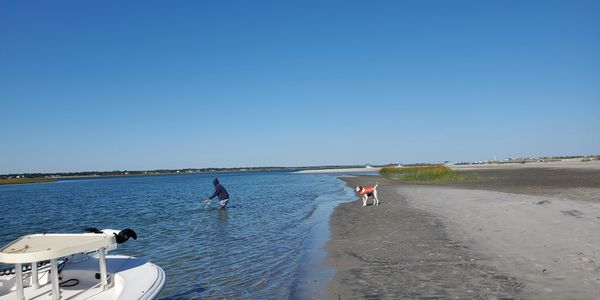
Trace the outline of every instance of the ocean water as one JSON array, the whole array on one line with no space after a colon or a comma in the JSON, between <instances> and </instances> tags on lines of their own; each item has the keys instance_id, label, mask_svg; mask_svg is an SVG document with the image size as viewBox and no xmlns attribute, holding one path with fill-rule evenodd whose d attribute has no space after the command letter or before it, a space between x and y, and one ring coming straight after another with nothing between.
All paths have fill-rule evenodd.
<instances>
[{"instance_id":1,"label":"ocean water","mask_svg":"<svg viewBox=\"0 0 600 300\"><path fill-rule=\"evenodd\" d=\"M159 298L166 299L226 298L304 298L316 296L333 271L321 264L325 254L323 247L328 237L328 216L337 203L354 199L351 190L333 176L318 174L295 174L287 172L241 172L231 173L199 174L66 180L53 183L0 186L0 245L4 245L22 235L46 232L78 232L85 227L121 229L132 228L138 233L138 241L130 240L111 253L131 255L144 258L161 266L167 274L167 283ZM217 210L215 200L209 208L201 200L213 193L212 181L217 176L232 197L226 210Z\"/></svg>"}]
</instances>

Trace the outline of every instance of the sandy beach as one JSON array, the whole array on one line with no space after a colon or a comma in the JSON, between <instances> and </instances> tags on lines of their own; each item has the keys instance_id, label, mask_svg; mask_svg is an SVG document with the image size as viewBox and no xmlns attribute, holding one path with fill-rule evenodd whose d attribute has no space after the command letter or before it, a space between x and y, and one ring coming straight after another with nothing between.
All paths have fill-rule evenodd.
<instances>
[{"instance_id":1,"label":"sandy beach","mask_svg":"<svg viewBox=\"0 0 600 300\"><path fill-rule=\"evenodd\" d=\"M362 207L359 200L339 205L330 219L332 236L327 246L327 263L337 269L328 286L328 296L333 299L432 299L598 299L600 292L600 169L594 164L582 163L582 168L556 165L552 168L532 166L501 168L480 168L468 172L476 172L480 178L472 182L430 185L426 184L406 184L377 176L342 177L351 186L380 182L379 195L382 205Z\"/></svg>"}]
</instances>

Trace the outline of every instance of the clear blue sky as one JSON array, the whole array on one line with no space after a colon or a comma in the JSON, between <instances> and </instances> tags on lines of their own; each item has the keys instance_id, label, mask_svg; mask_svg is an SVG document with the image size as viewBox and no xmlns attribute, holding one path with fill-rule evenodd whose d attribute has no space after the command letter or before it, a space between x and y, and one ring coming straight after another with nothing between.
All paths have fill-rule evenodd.
<instances>
[{"instance_id":1,"label":"clear blue sky","mask_svg":"<svg viewBox=\"0 0 600 300\"><path fill-rule=\"evenodd\" d=\"M600 154L600 1L412 1L0 1L0 173L163 168L343 164L457 161L524 156L586 154Z\"/></svg>"}]
</instances>

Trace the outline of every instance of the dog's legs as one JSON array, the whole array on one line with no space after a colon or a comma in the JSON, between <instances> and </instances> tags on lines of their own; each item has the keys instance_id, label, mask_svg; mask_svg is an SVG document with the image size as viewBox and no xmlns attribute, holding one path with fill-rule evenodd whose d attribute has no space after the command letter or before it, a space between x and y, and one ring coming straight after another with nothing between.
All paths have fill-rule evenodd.
<instances>
[{"instance_id":1,"label":"dog's legs","mask_svg":"<svg viewBox=\"0 0 600 300\"><path fill-rule=\"evenodd\" d=\"M362 200L363 200L363 205L361 206L365 207L367 203L367 198L369 198L365 195Z\"/></svg>"},{"instance_id":2,"label":"dog's legs","mask_svg":"<svg viewBox=\"0 0 600 300\"><path fill-rule=\"evenodd\" d=\"M379 200L377 194L377 190L375 189L373 193L374 199L374 205L379 205Z\"/></svg>"}]
</instances>

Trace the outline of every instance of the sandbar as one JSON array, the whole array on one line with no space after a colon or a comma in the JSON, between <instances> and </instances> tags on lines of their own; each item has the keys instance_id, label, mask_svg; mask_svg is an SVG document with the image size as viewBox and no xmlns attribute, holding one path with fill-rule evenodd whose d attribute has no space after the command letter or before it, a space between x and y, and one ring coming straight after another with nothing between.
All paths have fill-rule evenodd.
<instances>
[{"instance_id":1,"label":"sandbar","mask_svg":"<svg viewBox=\"0 0 600 300\"><path fill-rule=\"evenodd\" d=\"M359 200L338 205L331 217L331 238L327 245L327 263L335 268L335 275L326 288L330 299L419 299L423 298L460 299L597 299L600 294L600 176L600 170L580 162L585 168L533 167L490 168L469 171L480 173L480 178L472 182L437 184L408 184L378 176L343 177L349 186L371 184L380 181L379 196L382 205L362 207Z\"/></svg>"}]
</instances>

